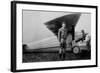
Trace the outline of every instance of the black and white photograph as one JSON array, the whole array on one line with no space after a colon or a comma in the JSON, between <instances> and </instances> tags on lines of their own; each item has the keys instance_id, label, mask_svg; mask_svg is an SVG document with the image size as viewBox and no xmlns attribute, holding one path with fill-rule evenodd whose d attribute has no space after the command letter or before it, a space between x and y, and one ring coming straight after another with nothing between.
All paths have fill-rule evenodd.
<instances>
[{"instance_id":1,"label":"black and white photograph","mask_svg":"<svg viewBox=\"0 0 100 73\"><path fill-rule=\"evenodd\" d=\"M97 6L80 5L64 4L49 3L33 2L28 2L12 1L11 6L12 7L11 12L12 13L11 18L11 36L12 38L11 43L12 48L11 49L11 68L12 72L25 71L33 71L44 70L63 69L76 68L93 67L97 67Z\"/></svg>"},{"instance_id":2,"label":"black and white photograph","mask_svg":"<svg viewBox=\"0 0 100 73\"><path fill-rule=\"evenodd\" d=\"M23 63L32 62L37 62L52 61L56 61L73 60L80 60L91 59L91 25L91 15L90 13L86 13L70 12L61 12L41 11L23 10L23 30L23 42L22 40L23 46Z\"/></svg>"}]
</instances>

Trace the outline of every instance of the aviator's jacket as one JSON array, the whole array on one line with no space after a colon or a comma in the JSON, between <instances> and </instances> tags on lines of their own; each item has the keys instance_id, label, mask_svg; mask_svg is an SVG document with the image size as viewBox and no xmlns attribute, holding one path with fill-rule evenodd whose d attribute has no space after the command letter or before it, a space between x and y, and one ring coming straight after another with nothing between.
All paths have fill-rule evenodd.
<instances>
[{"instance_id":1,"label":"aviator's jacket","mask_svg":"<svg viewBox=\"0 0 100 73\"><path fill-rule=\"evenodd\" d=\"M59 42L61 42L63 41L61 40L66 41L67 37L67 31L68 33L67 29L62 27L62 28L59 29L58 34L58 38Z\"/></svg>"}]
</instances>

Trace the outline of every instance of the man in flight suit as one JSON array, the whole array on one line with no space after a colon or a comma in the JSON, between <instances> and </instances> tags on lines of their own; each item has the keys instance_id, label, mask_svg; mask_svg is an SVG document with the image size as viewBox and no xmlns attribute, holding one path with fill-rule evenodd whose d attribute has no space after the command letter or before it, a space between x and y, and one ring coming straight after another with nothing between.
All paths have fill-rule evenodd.
<instances>
[{"instance_id":1,"label":"man in flight suit","mask_svg":"<svg viewBox=\"0 0 100 73\"><path fill-rule=\"evenodd\" d=\"M58 33L58 39L60 43L60 48L61 46L59 53L61 54L59 54L61 59L64 60L65 58L66 46L67 33L68 32L66 26L66 25L63 21L62 26L59 30Z\"/></svg>"}]
</instances>

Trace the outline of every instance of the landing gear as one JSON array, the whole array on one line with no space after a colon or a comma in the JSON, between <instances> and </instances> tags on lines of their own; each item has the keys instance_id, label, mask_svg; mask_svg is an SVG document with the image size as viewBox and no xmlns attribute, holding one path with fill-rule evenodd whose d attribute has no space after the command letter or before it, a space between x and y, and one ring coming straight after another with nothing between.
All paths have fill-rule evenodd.
<instances>
[{"instance_id":1,"label":"landing gear","mask_svg":"<svg viewBox=\"0 0 100 73\"><path fill-rule=\"evenodd\" d=\"M72 52L75 54L79 54L80 52L80 47L76 46L75 45L72 49Z\"/></svg>"}]
</instances>

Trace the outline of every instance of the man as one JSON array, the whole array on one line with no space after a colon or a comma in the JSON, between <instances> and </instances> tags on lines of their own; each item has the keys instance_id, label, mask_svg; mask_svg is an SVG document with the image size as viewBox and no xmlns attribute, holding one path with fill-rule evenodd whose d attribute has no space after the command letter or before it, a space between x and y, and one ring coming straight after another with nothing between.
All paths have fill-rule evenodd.
<instances>
[{"instance_id":1,"label":"man","mask_svg":"<svg viewBox=\"0 0 100 73\"><path fill-rule=\"evenodd\" d=\"M82 30L81 29L82 37L78 38L75 42L83 41L82 42L85 40L86 40L86 36L89 34L84 32L86 31Z\"/></svg>"},{"instance_id":2,"label":"man","mask_svg":"<svg viewBox=\"0 0 100 73\"><path fill-rule=\"evenodd\" d=\"M81 30L82 34L82 43L84 41L87 34L86 34L84 30Z\"/></svg>"},{"instance_id":3,"label":"man","mask_svg":"<svg viewBox=\"0 0 100 73\"><path fill-rule=\"evenodd\" d=\"M60 43L60 48L61 46L59 53L60 53L60 57L63 61L65 57L66 45L67 33L68 32L66 26L66 25L63 21L62 27L59 29L58 34L58 39Z\"/></svg>"}]
</instances>

